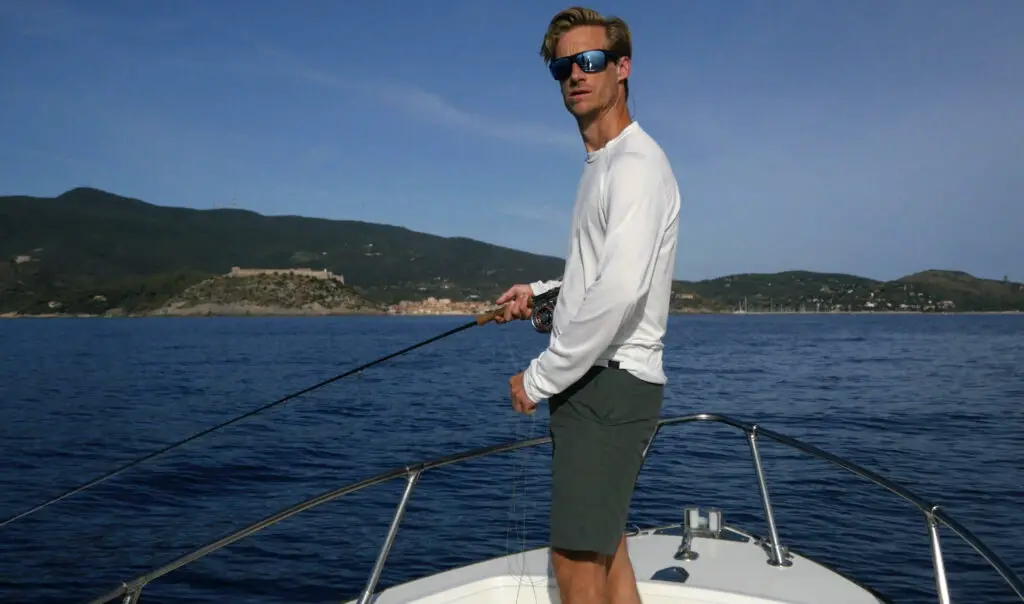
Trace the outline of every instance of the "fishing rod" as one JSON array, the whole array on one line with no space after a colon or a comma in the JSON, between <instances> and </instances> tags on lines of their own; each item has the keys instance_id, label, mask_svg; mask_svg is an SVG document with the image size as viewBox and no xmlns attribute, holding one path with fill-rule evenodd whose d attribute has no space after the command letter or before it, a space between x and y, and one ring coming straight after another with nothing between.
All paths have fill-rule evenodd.
<instances>
[{"instance_id":1,"label":"fishing rod","mask_svg":"<svg viewBox=\"0 0 1024 604\"><path fill-rule=\"evenodd\" d=\"M324 380L316 384L290 394L246 413L197 433L189 437L141 457L105 474L71 489L56 497L0 522L0 528L101 483L137 465L234 423L250 417L302 395L421 347L440 340L473 327L486 325L504 313L506 305L480 314L471 321L437 335ZM528 307L537 311L531 311L531 324L537 331L544 332L550 331L553 309L557 301L559 287L529 299Z\"/></svg>"}]
</instances>

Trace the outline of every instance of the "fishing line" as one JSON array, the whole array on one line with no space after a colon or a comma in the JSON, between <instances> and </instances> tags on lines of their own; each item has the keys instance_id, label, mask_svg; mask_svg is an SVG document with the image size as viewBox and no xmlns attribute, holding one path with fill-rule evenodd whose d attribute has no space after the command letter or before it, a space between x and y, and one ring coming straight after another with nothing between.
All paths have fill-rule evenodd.
<instances>
[{"instance_id":1,"label":"fishing line","mask_svg":"<svg viewBox=\"0 0 1024 604\"><path fill-rule=\"evenodd\" d=\"M518 506L520 486L519 481L521 475L523 482L522 486L523 498L526 499L526 481L529 464L526 458L532 448L523 448L513 453L511 489L507 508L508 524L505 531L505 554L508 558L507 567L509 574L517 579L517 590L515 602L519 603L519 596L524 585L529 583L534 591L534 601L539 601L536 596L536 582L527 579L529 572L527 560L527 534L529 519L529 511L526 505ZM536 410L527 419L520 412L515 422L514 440L521 441L532 437L536 419ZM505 331L506 348L510 352L514 350L509 334ZM511 353L505 360L510 365L519 365ZM518 538L519 546L514 553L511 546L514 536ZM511 376L522 370L520 366L512 369ZM517 509L522 511L521 524L517 513ZM524 421L528 428L523 433Z\"/></svg>"},{"instance_id":2,"label":"fishing line","mask_svg":"<svg viewBox=\"0 0 1024 604\"><path fill-rule=\"evenodd\" d=\"M45 508L66 498L106 481L139 464L163 454L217 430L257 414L307 393L411 351L476 326L481 326L490 322L503 311L505 306L478 315L471 321L430 338L322 381L314 385L292 393L258 408L207 429L139 458L101 476L73 488L54 498L0 522L0 528ZM536 297L548 304L551 294L544 298ZM528 306L533 307L535 301L531 300Z\"/></svg>"},{"instance_id":3,"label":"fishing line","mask_svg":"<svg viewBox=\"0 0 1024 604\"><path fill-rule=\"evenodd\" d=\"M512 470L511 492L509 497L508 510L509 523L505 532L505 547L507 559L507 568L510 574L517 579L516 603L524 587L532 588L533 601L540 601L537 594L537 588L548 581L547 572L542 572L540 577L536 579L531 578L528 560L528 532L530 520L536 518L537 499L528 497L527 492L528 470L536 465L529 462L529 455L533 452L533 448L524 448L515 452ZM557 287L533 298L530 321L535 330L542 333L548 333L552 330L553 314L561 287ZM533 437L536 426L536 412L540 409L536 408L529 418L524 418L521 413L515 423L515 440L524 440ZM514 532L518 538L519 546L514 556L511 545ZM507 350L515 350L507 331L505 335ZM520 493L526 501L523 505L518 505ZM516 364L516 360L510 355L507 360L510 364ZM522 368L514 368L512 375L518 373ZM517 512L522 511L521 525ZM522 485L519 489L519 479L522 475ZM526 430L523 435L524 421Z\"/></svg>"}]
</instances>

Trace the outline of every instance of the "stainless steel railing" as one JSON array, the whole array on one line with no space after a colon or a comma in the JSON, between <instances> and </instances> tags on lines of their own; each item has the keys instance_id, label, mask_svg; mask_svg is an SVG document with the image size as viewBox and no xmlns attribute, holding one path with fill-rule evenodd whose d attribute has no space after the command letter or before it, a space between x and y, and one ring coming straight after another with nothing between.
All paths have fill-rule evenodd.
<instances>
[{"instance_id":1,"label":"stainless steel railing","mask_svg":"<svg viewBox=\"0 0 1024 604\"><path fill-rule=\"evenodd\" d=\"M995 569L1018 597L1024 603L1024 582L990 549L977 537L936 504L929 503L909 490L858 465L794 438L722 415L703 413L662 419L644 453L645 459L663 427L694 422L710 422L723 424L744 432L750 448L761 500L769 532L769 563L778 566L790 566L780 540L758 446L758 438L767 438L822 460L830 462L883 488L909 502L923 514L929 535L938 601L942 604L950 604L949 590L938 529L944 524L967 543ZM413 490L423 472L489 455L532 447L550 442L550 437L541 437L474 449L395 469L327 492L299 503L232 533L136 578L92 600L88 604L102 604L121 598L122 604L135 604L147 584L179 568L265 528L334 499L398 478L405 478L407 482L374 565L358 600L359 604L368 604L374 593Z\"/></svg>"}]
</instances>

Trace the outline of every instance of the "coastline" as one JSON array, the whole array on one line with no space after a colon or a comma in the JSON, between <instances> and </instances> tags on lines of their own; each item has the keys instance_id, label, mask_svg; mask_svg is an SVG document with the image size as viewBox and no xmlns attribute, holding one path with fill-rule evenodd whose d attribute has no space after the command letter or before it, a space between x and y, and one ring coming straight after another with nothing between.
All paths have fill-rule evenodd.
<instances>
[{"instance_id":1,"label":"coastline","mask_svg":"<svg viewBox=\"0 0 1024 604\"><path fill-rule=\"evenodd\" d=\"M134 319L157 318L325 318L352 317L461 317L470 318L487 311L483 310L478 312L458 311L412 312L405 313L382 310L315 310L268 308L250 308L243 312L215 312L209 309L189 311L180 310L168 311L161 309L139 313L128 313L118 312L98 314L76 313L56 313L22 314L12 312L0 313L0 319ZM670 316L714 315L718 316L773 315L800 316L873 315L922 315L945 316L970 315L1022 315L1024 312L1017 310L985 311L874 311L867 310L816 312L782 311L748 311L742 312L706 310L676 310L669 312Z\"/></svg>"},{"instance_id":2,"label":"coastline","mask_svg":"<svg viewBox=\"0 0 1024 604\"><path fill-rule=\"evenodd\" d=\"M898 311L889 310L883 311L859 310L857 311L800 312L796 311L774 311L712 312L707 314L735 315L739 316L748 315L865 315L940 315L944 316L967 315L1011 315L1024 314L1024 311L1014 310L986 311ZM671 313L675 314L690 314L688 313Z\"/></svg>"}]
</instances>

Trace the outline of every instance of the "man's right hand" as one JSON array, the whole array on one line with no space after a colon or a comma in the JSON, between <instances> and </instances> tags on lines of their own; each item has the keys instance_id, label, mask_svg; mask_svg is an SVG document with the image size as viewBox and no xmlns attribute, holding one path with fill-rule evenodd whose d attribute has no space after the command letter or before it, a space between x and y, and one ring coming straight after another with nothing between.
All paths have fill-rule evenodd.
<instances>
[{"instance_id":1,"label":"man's right hand","mask_svg":"<svg viewBox=\"0 0 1024 604\"><path fill-rule=\"evenodd\" d=\"M528 305L529 302L533 297L532 287L528 284L517 284L510 288L496 300L496 304L501 305L506 304L503 313L498 313L495 317L495 322L500 324L517 319L528 319L531 315L531 310Z\"/></svg>"}]
</instances>

